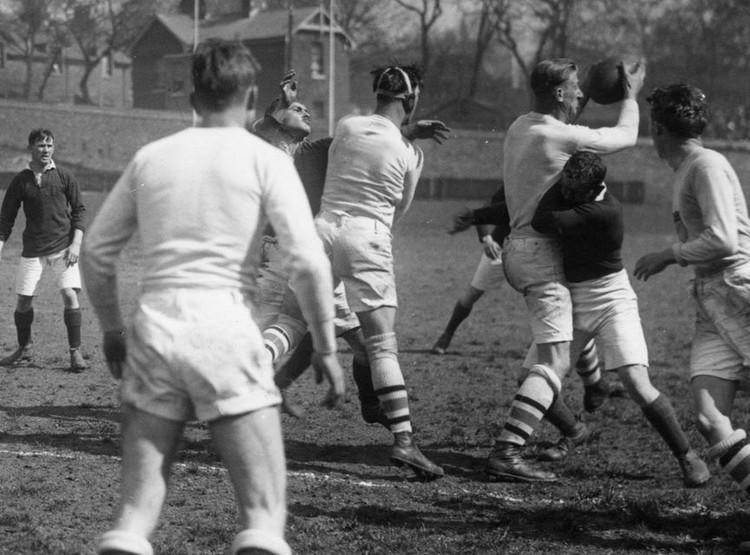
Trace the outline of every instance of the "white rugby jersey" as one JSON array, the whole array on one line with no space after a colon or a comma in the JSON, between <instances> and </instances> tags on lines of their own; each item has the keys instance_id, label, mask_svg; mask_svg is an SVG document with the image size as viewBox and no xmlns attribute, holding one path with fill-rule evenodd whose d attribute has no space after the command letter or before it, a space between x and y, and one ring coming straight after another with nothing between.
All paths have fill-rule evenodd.
<instances>
[{"instance_id":1,"label":"white rugby jersey","mask_svg":"<svg viewBox=\"0 0 750 555\"><path fill-rule=\"evenodd\" d=\"M372 217L391 227L396 206L401 202L406 180L418 181L423 165L423 155L422 150L403 136L400 129L385 117L378 115L345 117L337 126L329 152L329 158L321 210L332 212L340 211L350 215Z\"/></svg>"},{"instance_id":2,"label":"white rugby jersey","mask_svg":"<svg viewBox=\"0 0 750 555\"><path fill-rule=\"evenodd\" d=\"M676 170L673 191L673 211L679 213L679 220L684 226L686 233L684 240L673 245L673 252L678 263L694 265L697 275L710 275L731 265L750 262L750 224L745 197L737 175L728 161L723 155L713 150L701 147L687 155Z\"/></svg>"},{"instance_id":3,"label":"white rugby jersey","mask_svg":"<svg viewBox=\"0 0 750 555\"><path fill-rule=\"evenodd\" d=\"M543 235L534 230L530 224L542 196L559 178L565 163L576 150L583 150L601 154L611 153L635 144L638 135L639 113L637 102L631 99L623 101L618 123L615 127L593 129L586 126L567 124L547 114L530 112L517 118L508 129L504 144L503 172L505 196L510 217L511 233L513 237L538 237Z\"/></svg>"},{"instance_id":4,"label":"white rugby jersey","mask_svg":"<svg viewBox=\"0 0 750 555\"><path fill-rule=\"evenodd\" d=\"M87 283L92 305L112 303L110 299L98 298L98 286L105 277L115 275L116 258L136 230L141 238L144 272L141 285L143 290L168 287L225 288L250 291L254 290L262 229L269 220L276 231L291 279L300 274L317 275L324 285L330 278L330 267L315 229L309 204L291 157L240 127L192 127L149 144L137 152L100 209L85 240ZM321 321L333 317L331 297L310 300L317 308Z\"/></svg>"}]
</instances>

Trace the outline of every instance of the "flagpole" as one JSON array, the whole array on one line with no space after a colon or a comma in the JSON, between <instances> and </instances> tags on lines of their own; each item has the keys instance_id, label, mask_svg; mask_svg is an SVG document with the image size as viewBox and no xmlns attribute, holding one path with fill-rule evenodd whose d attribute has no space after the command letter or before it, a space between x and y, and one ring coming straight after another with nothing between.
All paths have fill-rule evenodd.
<instances>
[{"instance_id":1,"label":"flagpole","mask_svg":"<svg viewBox=\"0 0 750 555\"><path fill-rule=\"evenodd\" d=\"M330 0L329 9L329 83L328 130L329 136L333 136L334 131L335 113L335 62L334 49L335 45L333 27L334 0Z\"/></svg>"},{"instance_id":2,"label":"flagpole","mask_svg":"<svg viewBox=\"0 0 750 555\"><path fill-rule=\"evenodd\" d=\"M198 46L199 36L199 4L200 0L193 0L194 5L193 8L194 21L193 26L193 52L194 54ZM194 108L192 110L192 123L195 128L198 122L198 115Z\"/></svg>"}]
</instances>

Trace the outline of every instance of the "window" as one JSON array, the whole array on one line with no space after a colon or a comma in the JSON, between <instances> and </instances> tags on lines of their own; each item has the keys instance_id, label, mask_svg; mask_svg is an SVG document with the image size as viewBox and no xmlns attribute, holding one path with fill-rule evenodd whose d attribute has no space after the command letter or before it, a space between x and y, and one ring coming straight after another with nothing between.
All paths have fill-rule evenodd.
<instances>
[{"instance_id":1,"label":"window","mask_svg":"<svg viewBox=\"0 0 750 555\"><path fill-rule=\"evenodd\" d=\"M323 46L322 42L313 42L311 45L311 75L313 79L325 79L325 71L323 61Z\"/></svg>"},{"instance_id":2,"label":"window","mask_svg":"<svg viewBox=\"0 0 750 555\"><path fill-rule=\"evenodd\" d=\"M101 74L103 78L110 78L113 73L113 59L111 54L106 54L108 55L103 56L101 60L101 68L102 74Z\"/></svg>"},{"instance_id":3,"label":"window","mask_svg":"<svg viewBox=\"0 0 750 555\"><path fill-rule=\"evenodd\" d=\"M0 69L4 69L6 66L7 59L6 54L6 46L4 43L0 43Z\"/></svg>"}]
</instances>

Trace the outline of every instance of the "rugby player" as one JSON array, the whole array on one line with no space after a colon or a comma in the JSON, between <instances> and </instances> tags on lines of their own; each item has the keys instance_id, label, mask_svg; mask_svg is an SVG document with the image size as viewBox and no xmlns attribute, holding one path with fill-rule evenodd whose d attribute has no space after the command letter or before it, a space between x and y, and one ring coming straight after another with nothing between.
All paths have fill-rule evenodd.
<instances>
[{"instance_id":1,"label":"rugby player","mask_svg":"<svg viewBox=\"0 0 750 555\"><path fill-rule=\"evenodd\" d=\"M81 281L78 264L80 250L85 228L85 208L77 181L69 172L57 166L53 159L55 145L53 133L47 129L34 129L29 134L27 148L31 156L28 168L15 175L7 189L0 211L0 253L11 233L18 211L23 207L26 223L23 235L23 249L17 272L15 287L17 298L14 314L18 345L15 351L0 361L0 365L10 366L31 357L31 329L34 318L33 299L46 267L55 274L63 303L63 321L66 327L69 348L70 370L77 373L89 367L80 351L82 315L79 298Z\"/></svg>"},{"instance_id":2,"label":"rugby player","mask_svg":"<svg viewBox=\"0 0 750 555\"><path fill-rule=\"evenodd\" d=\"M372 71L376 106L373 114L368 116L352 116L342 119L337 126L329 152L328 168L320 212L316 218L316 225L332 264L335 282L343 282L349 304L361 323L375 391L394 437L390 458L394 463L409 466L424 480L440 478L444 470L424 456L414 441L407 391L398 359L398 347L394 328L397 304L392 245L392 226L409 209L423 165L423 153L414 143L402 135L401 126L410 121L418 102L422 81L420 70L413 66L390 66Z\"/></svg>"},{"instance_id":3,"label":"rugby player","mask_svg":"<svg viewBox=\"0 0 750 555\"><path fill-rule=\"evenodd\" d=\"M532 72L530 85L534 95L532 111L517 118L508 130L504 145L504 191L510 217L511 232L503 247L503 262L508 283L523 295L529 311L533 340L538 351L538 363L532 366L512 402L509 413L486 466L487 474L504 479L536 480L547 481L556 479L555 474L535 467L521 458L522 448L539 425L561 389L561 379L569 372L572 334L572 308L569 291L566 287L558 239L538 232L530 225L540 197L558 180L564 163L577 149L605 153L614 152L635 144L638 133L639 112L636 97L642 86L646 68L640 62L620 70L624 95L617 124L613 127L596 129L572 124L578 116L584 96L579 86L577 66L570 59L552 59L539 62Z\"/></svg>"},{"instance_id":4,"label":"rugby player","mask_svg":"<svg viewBox=\"0 0 750 555\"><path fill-rule=\"evenodd\" d=\"M691 292L696 312L695 332L692 339L689 376L698 429L710 446L708 452L746 493L750 493L750 443L745 430L734 425L731 420L733 402L738 391L750 389L750 223L745 196L737 175L728 160L721 154L704 146L701 137L709 119L706 95L698 88L685 84L675 84L654 90L646 99L650 103L651 133L657 154L674 172L672 209L678 240L669 248L644 255L636 262L634 275L645 281L671 265L693 266L694 276ZM744 542L742 549L750 551L750 542Z\"/></svg>"},{"instance_id":5,"label":"rugby player","mask_svg":"<svg viewBox=\"0 0 750 555\"><path fill-rule=\"evenodd\" d=\"M114 527L99 539L98 554L151 555L152 549L148 539L156 527L166 493L169 470L187 419L205 420L233 484L242 528L232 542L232 555L256 553L292 554L284 538L286 515L286 467L278 406L281 400L273 381L273 369L253 317L252 299L262 230L268 217L280 239L281 251L312 333L316 352L315 363L330 381L326 404L336 407L343 397L343 377L338 363L334 333L331 270L315 228L300 180L288 156L247 132L245 107L254 81L255 64L248 50L238 41L210 39L198 45L193 57L191 103L200 117L200 124L144 146L133 158L99 211L84 245L83 267L88 293L104 332L104 352L112 374L121 381L123 421L121 494ZM116 260L131 236L139 232L145 264L136 310L127 330L118 304Z\"/></svg>"},{"instance_id":6,"label":"rugby player","mask_svg":"<svg viewBox=\"0 0 750 555\"><path fill-rule=\"evenodd\" d=\"M265 344L275 361L292 351L275 374L275 382L282 392L284 410L294 416L301 416L301 410L289 402L284 392L310 365L313 350L311 339L292 292L287 288L287 273L281 268L277 243L270 225L263 240L263 254L259 277L259 307ZM267 109L264 118L254 123L253 129L258 135L291 155L302 180L313 214L318 212L323 192L331 137L311 141L307 139L310 133L310 114L306 107L298 101L298 87L294 78L296 73L292 70L285 75L280 84L281 93ZM388 428L388 423L373 389L371 374L359 321L347 304L343 283L339 283L334 290L336 335L348 343L353 353L353 376L357 387L362 417L368 423L378 423ZM402 125L401 132L410 139L432 139L441 144L450 131L442 122L434 120L421 120Z\"/></svg>"},{"instance_id":7,"label":"rugby player","mask_svg":"<svg viewBox=\"0 0 750 555\"><path fill-rule=\"evenodd\" d=\"M629 395L640 407L647 419L671 449L680 466L686 487L702 486L710 477L707 466L690 447L689 441L668 398L654 387L649 378L647 346L641 325L636 297L622 263L621 250L624 233L622 205L608 191L604 183L606 168L598 154L580 151L572 155L563 169L560 181L548 190L540 201L531 224L535 231L560 238L565 276L572 299L574 329L571 353L573 360L585 345L595 339L606 371L617 371ZM533 348L524 364L529 369L536 361Z\"/></svg>"}]
</instances>

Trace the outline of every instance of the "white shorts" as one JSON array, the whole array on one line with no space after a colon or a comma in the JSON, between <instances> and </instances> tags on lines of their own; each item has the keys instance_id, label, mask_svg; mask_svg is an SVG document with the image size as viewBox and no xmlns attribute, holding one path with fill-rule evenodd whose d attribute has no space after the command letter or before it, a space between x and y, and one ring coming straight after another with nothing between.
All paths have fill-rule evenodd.
<instances>
[{"instance_id":1,"label":"white shorts","mask_svg":"<svg viewBox=\"0 0 750 555\"><path fill-rule=\"evenodd\" d=\"M225 416L233 416L279 404L281 397L273 381L273 372L269 353L264 349L261 334L253 320L250 298L239 291L180 288L149 291L140 297L127 337L127 356L120 389L122 402L130 404L143 411L170 420L183 421L195 418L208 421Z\"/></svg>"},{"instance_id":2,"label":"white shorts","mask_svg":"<svg viewBox=\"0 0 750 555\"><path fill-rule=\"evenodd\" d=\"M573 336L571 295L565 283L561 251L557 240L546 238L518 238L508 237L503 247L503 263L506 279L511 287L523 294L530 317L530 324L534 342L542 344L556 342L571 341Z\"/></svg>"},{"instance_id":3,"label":"white shorts","mask_svg":"<svg viewBox=\"0 0 750 555\"><path fill-rule=\"evenodd\" d=\"M262 247L261 264L259 269L257 282L258 290L256 296L254 316L259 328L263 330L270 326L277 318L284 303L285 296L292 293L288 286L288 274L282 269L282 257L278 242L275 237L263 237ZM335 313L334 323L337 336L349 331L360 327L357 317L350 309L347 300L343 283L338 283L333 292Z\"/></svg>"},{"instance_id":4,"label":"white shorts","mask_svg":"<svg viewBox=\"0 0 750 555\"><path fill-rule=\"evenodd\" d=\"M750 263L745 265L727 269L720 273L709 277L696 278L693 284L692 294L697 306L695 331L691 347L690 376L706 375L737 382L742 389L750 389Z\"/></svg>"},{"instance_id":5,"label":"white shorts","mask_svg":"<svg viewBox=\"0 0 750 555\"><path fill-rule=\"evenodd\" d=\"M315 220L317 229L330 260L335 283L343 282L349 305L354 312L364 312L385 306L397 307L396 287L391 243L392 239L390 227L377 220L367 217L355 217L340 213L322 212Z\"/></svg>"},{"instance_id":6,"label":"white shorts","mask_svg":"<svg viewBox=\"0 0 750 555\"><path fill-rule=\"evenodd\" d=\"M81 289L81 281L78 263L67 266L64 259L66 249L50 255L38 257L21 257L16 274L15 290L18 295L29 296L35 295L45 269L51 270L54 274L59 289Z\"/></svg>"},{"instance_id":7,"label":"white shorts","mask_svg":"<svg viewBox=\"0 0 750 555\"><path fill-rule=\"evenodd\" d=\"M502 262L502 258L492 259L483 252L471 282L472 287L480 291L487 291L500 288L506 280Z\"/></svg>"},{"instance_id":8,"label":"white shorts","mask_svg":"<svg viewBox=\"0 0 750 555\"><path fill-rule=\"evenodd\" d=\"M571 364L575 364L590 339L595 338L597 351L605 370L615 370L624 366L637 365L648 366L648 350L642 327L638 309L637 298L630 284L626 271L622 271L602 277L582 282L568 284L573 304L573 340L570 348ZM527 368L536 361L536 351L532 346L523 365Z\"/></svg>"}]
</instances>

